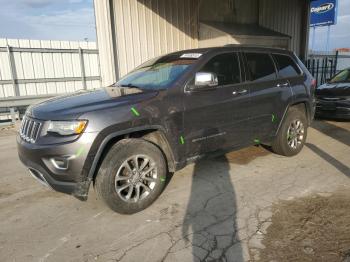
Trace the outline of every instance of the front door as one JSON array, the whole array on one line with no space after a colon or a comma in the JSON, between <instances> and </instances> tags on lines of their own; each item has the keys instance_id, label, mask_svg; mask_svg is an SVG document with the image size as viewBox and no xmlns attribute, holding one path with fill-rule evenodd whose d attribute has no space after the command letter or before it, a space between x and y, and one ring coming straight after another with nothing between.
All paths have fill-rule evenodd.
<instances>
[{"instance_id":1,"label":"front door","mask_svg":"<svg viewBox=\"0 0 350 262\"><path fill-rule=\"evenodd\" d=\"M246 124L249 119L249 115L246 109L249 104L249 90L247 86L242 83L242 77L240 67L240 62L237 53L232 52L219 54L211 58L198 72L206 72L215 73L218 77L219 86L208 88L204 90L186 92L184 104L185 109L184 116L184 126L185 138L187 146L187 158L200 156L206 153L238 145L247 140L249 136L249 129Z\"/></svg>"}]
</instances>

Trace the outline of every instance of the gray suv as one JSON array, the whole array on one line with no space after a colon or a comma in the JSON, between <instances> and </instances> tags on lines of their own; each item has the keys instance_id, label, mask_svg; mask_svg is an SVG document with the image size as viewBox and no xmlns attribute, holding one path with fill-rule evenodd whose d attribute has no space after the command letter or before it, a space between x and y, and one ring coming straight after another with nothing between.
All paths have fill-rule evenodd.
<instances>
[{"instance_id":1,"label":"gray suv","mask_svg":"<svg viewBox=\"0 0 350 262\"><path fill-rule=\"evenodd\" d=\"M199 159L213 154L222 153L260 143L271 147L274 152L287 156L297 155L303 147L307 134L307 129L313 119L315 107L315 81L301 62L294 54L284 50L235 46L189 50L169 54L149 61L133 70L114 85L97 90L80 92L70 95L58 97L30 107L25 114L17 139L19 156L34 177L54 190L73 195L79 199L86 200L91 182L103 201L116 212L125 213L135 213L151 205L161 193L169 179L168 175Z\"/></svg>"}]
</instances>

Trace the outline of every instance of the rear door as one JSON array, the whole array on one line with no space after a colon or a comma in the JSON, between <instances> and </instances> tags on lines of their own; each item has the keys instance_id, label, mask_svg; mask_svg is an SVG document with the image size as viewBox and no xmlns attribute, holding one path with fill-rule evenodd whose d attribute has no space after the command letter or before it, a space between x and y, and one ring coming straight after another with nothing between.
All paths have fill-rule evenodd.
<instances>
[{"instance_id":1,"label":"rear door","mask_svg":"<svg viewBox=\"0 0 350 262\"><path fill-rule=\"evenodd\" d=\"M251 116L251 124L254 136L257 140L269 142L275 131L279 121L282 117L287 100L292 96L290 87L287 79L279 79L277 73L275 64L270 53L264 52L246 52L245 55L246 65L248 76L250 80L250 87L251 101L249 109Z\"/></svg>"},{"instance_id":2,"label":"rear door","mask_svg":"<svg viewBox=\"0 0 350 262\"><path fill-rule=\"evenodd\" d=\"M188 157L196 156L237 145L246 140L249 134L247 124L249 120L249 113L245 110L249 104L249 88L242 83L242 76L240 68L240 60L238 54L234 52L225 52L214 56L207 61L197 72L209 72L214 73L218 76L219 86L208 88L204 90L200 90L193 92L188 90L185 94L185 101L184 124L187 153ZM192 80L189 85L195 84Z\"/></svg>"},{"instance_id":3,"label":"rear door","mask_svg":"<svg viewBox=\"0 0 350 262\"><path fill-rule=\"evenodd\" d=\"M292 56L286 54L282 54L274 53L272 56L275 62L277 68L281 95L280 107L278 113L276 110L276 115L277 119L281 120L288 106L292 101L293 99L297 99L299 94L303 100L307 94L304 84L305 76L300 68L295 61ZM280 121L276 121L274 128L277 130Z\"/></svg>"}]
</instances>

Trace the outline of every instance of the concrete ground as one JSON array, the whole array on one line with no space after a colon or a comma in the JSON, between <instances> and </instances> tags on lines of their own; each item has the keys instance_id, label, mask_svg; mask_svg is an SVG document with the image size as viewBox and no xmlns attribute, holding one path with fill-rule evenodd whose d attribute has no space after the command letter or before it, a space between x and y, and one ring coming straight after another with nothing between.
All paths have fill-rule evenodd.
<instances>
[{"instance_id":1,"label":"concrete ground","mask_svg":"<svg viewBox=\"0 0 350 262\"><path fill-rule=\"evenodd\" d=\"M259 260L259 255L264 249L264 238L271 225L274 207L283 200L294 201L300 198L316 195L332 196L338 192L344 192L350 190L350 122L316 121L310 129L306 147L297 157L287 158L275 155L260 147L252 147L229 154L224 157L203 161L177 172L162 195L151 207L140 213L131 216L121 215L112 212L97 200L93 189L87 202L81 202L72 197L50 191L33 180L17 158L14 130L0 131L0 261L212 261L236 261Z\"/></svg>"}]
</instances>

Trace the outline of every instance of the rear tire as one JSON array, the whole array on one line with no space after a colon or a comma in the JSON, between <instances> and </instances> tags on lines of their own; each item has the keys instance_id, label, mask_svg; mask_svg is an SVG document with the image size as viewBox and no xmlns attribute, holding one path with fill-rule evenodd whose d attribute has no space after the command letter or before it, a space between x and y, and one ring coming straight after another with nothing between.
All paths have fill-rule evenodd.
<instances>
[{"instance_id":1,"label":"rear tire","mask_svg":"<svg viewBox=\"0 0 350 262\"><path fill-rule=\"evenodd\" d=\"M302 149L306 141L308 124L304 110L302 110L298 107L291 107L288 111L286 116L272 145L272 150L276 153L285 156L293 156L298 154Z\"/></svg>"},{"instance_id":2,"label":"rear tire","mask_svg":"<svg viewBox=\"0 0 350 262\"><path fill-rule=\"evenodd\" d=\"M152 144L142 139L124 139L115 144L110 150L103 161L95 180L95 188L99 197L114 211L123 214L131 214L136 213L150 206L158 197L164 189L167 174L166 163L163 155L159 148Z\"/></svg>"}]
</instances>

